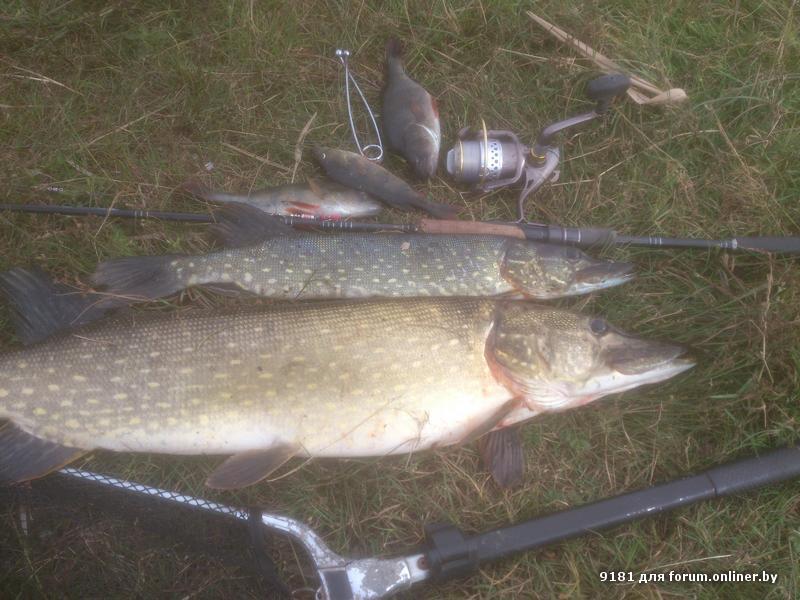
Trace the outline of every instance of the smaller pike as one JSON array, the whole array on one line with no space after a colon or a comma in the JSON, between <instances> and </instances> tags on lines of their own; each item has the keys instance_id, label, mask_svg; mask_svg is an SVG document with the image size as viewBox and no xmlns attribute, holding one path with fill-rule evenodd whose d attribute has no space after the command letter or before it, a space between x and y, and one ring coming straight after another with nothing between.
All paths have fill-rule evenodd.
<instances>
[{"instance_id":1,"label":"smaller pike","mask_svg":"<svg viewBox=\"0 0 800 600\"><path fill-rule=\"evenodd\" d=\"M428 201L408 184L381 166L355 153L318 146L313 149L314 156L330 178L339 183L368 193L395 208L406 211L414 207L421 209L438 218L454 218L458 211L456 207Z\"/></svg>"},{"instance_id":2,"label":"smaller pike","mask_svg":"<svg viewBox=\"0 0 800 600\"><path fill-rule=\"evenodd\" d=\"M215 191L196 181L190 181L181 186L182 190L210 202L220 203L239 202L247 204L269 214L284 216L311 216L324 219L339 219L369 217L379 214L382 206L363 192L326 180L312 180L304 184L290 184L263 189L244 194L234 194Z\"/></svg>"},{"instance_id":3,"label":"smaller pike","mask_svg":"<svg viewBox=\"0 0 800 600\"><path fill-rule=\"evenodd\" d=\"M428 179L435 174L438 162L441 136L439 115L436 101L422 86L407 75L402 62L402 49L399 40L393 38L388 41L386 47L387 82L383 97L383 121L388 147L400 153L412 167L419 178Z\"/></svg>"},{"instance_id":4,"label":"smaller pike","mask_svg":"<svg viewBox=\"0 0 800 600\"><path fill-rule=\"evenodd\" d=\"M380 234L335 233L331 234L297 232L251 207L232 203L219 211L220 221L211 230L230 247L203 255L187 256L178 255L127 257L101 262L93 276L93 283L114 296L136 300L155 300L194 285L230 285L266 297L301 299L439 296L522 296L545 299L582 294L624 283L633 277L633 264L594 259L573 247L544 244L497 236L474 236L388 233Z\"/></svg>"}]
</instances>

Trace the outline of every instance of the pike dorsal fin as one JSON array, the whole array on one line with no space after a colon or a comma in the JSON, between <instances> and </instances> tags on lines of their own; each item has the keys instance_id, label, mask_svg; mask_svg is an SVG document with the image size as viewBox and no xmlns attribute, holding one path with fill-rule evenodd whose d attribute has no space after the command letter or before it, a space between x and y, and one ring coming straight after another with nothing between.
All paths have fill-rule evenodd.
<instances>
[{"instance_id":1,"label":"pike dorsal fin","mask_svg":"<svg viewBox=\"0 0 800 600\"><path fill-rule=\"evenodd\" d=\"M211 235L222 245L230 247L243 247L255 245L271 237L279 235L290 235L295 232L290 226L285 224L278 218L249 205L237 202L230 202L214 213L217 221L210 229Z\"/></svg>"},{"instance_id":2,"label":"pike dorsal fin","mask_svg":"<svg viewBox=\"0 0 800 600\"><path fill-rule=\"evenodd\" d=\"M42 340L64 329L89 323L98 319L121 303L112 298L97 294L84 294L77 290L62 284L54 283L47 274L38 269L13 268L0 274L0 288L7 298L11 307L12 323L19 338L25 344L31 344Z\"/></svg>"},{"instance_id":3,"label":"pike dorsal fin","mask_svg":"<svg viewBox=\"0 0 800 600\"><path fill-rule=\"evenodd\" d=\"M62 467L85 454L87 450L65 446L36 437L23 431L14 425L8 423L0 427L0 482L7 483L18 483L41 477Z\"/></svg>"},{"instance_id":4,"label":"pike dorsal fin","mask_svg":"<svg viewBox=\"0 0 800 600\"><path fill-rule=\"evenodd\" d=\"M479 440L479 448L484 465L490 473L497 484L504 489L516 486L522 482L525 468L522 442L518 427L507 427L502 429L492 431Z\"/></svg>"},{"instance_id":5,"label":"pike dorsal fin","mask_svg":"<svg viewBox=\"0 0 800 600\"><path fill-rule=\"evenodd\" d=\"M211 473L206 482L207 486L218 489L234 489L248 486L256 483L266 477L299 452L300 448L297 444L280 444L266 450L249 451L236 454L227 459Z\"/></svg>"}]
</instances>

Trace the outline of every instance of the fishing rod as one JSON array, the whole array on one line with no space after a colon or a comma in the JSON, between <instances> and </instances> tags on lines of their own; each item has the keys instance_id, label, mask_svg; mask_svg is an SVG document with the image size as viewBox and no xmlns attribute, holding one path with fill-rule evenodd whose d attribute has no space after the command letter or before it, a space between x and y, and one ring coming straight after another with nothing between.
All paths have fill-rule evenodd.
<instances>
[{"instance_id":1,"label":"fishing rod","mask_svg":"<svg viewBox=\"0 0 800 600\"><path fill-rule=\"evenodd\" d=\"M571 245L583 248L599 247L613 245L684 249L721 249L735 251L741 250L790 254L800 254L800 236L773 236L739 237L716 240L712 239L622 235L609 228L581 228L525 222L457 221L424 218L413 224L378 223L320 219L310 217L276 216L286 224L294 227L357 232L372 232L389 231L409 233L490 235L498 235L540 242ZM14 204L0 204L0 211L87 216L134 218L151 218L171 221L209 223L216 221L213 215L193 213L56 205Z\"/></svg>"},{"instance_id":2,"label":"fishing rod","mask_svg":"<svg viewBox=\"0 0 800 600\"><path fill-rule=\"evenodd\" d=\"M450 524L429 525L425 528L426 540L422 547L409 554L392 558L371 557L354 559L335 554L317 533L301 521L252 509L238 508L180 493L73 468L64 468L58 473L73 480L99 485L172 504L233 518L265 533L272 531L288 535L303 547L315 568L320 584L316 597L322 600L370 600L388 597L421 582L438 582L471 574L482 565L519 553L533 550L568 539L621 525L703 501L727 496L800 477L800 447L789 447L715 467L694 475L535 518L524 522L469 536Z\"/></svg>"},{"instance_id":3,"label":"fishing rod","mask_svg":"<svg viewBox=\"0 0 800 600\"><path fill-rule=\"evenodd\" d=\"M15 204L0 204L1 211L47 214L57 214L71 216L93 216L143 219L152 218L162 220L185 222L199 222L203 223L214 222L213 218L207 215L196 213L154 211L138 209L132 210L127 209L55 205Z\"/></svg>"},{"instance_id":4,"label":"fishing rod","mask_svg":"<svg viewBox=\"0 0 800 600\"><path fill-rule=\"evenodd\" d=\"M536 241L572 245L585 248L610 245L684 249L691 248L708 249L743 250L792 254L800 254L800 236L772 236L738 237L727 239L712 239L651 236L634 236L622 235L609 228L580 228L525 222L508 223L496 222L446 221L430 219L423 219L419 229L428 233L473 234L486 234L501 235Z\"/></svg>"},{"instance_id":5,"label":"fishing rod","mask_svg":"<svg viewBox=\"0 0 800 600\"><path fill-rule=\"evenodd\" d=\"M531 146L523 144L514 132L503 130L489 130L483 121L480 128L461 128L456 143L447 153L446 170L457 182L469 185L474 189L486 192L522 183L522 188L518 200L518 222L503 225L496 233L531 240L574 245L582 247L609 245L624 245L663 248L714 248L795 254L800 253L800 237L765 236L761 237L741 237L719 240L654 236L626 236L608 228L573 228L526 222L525 198L558 180L562 161L562 152L556 142L559 135L566 131L603 118L608 114L613 101L627 92L632 80L622 73L608 73L592 80L586 85L586 97L596 104L592 110L547 124L540 132ZM427 224L429 232L440 231L450 233L479 233L479 228L468 222Z\"/></svg>"}]
</instances>

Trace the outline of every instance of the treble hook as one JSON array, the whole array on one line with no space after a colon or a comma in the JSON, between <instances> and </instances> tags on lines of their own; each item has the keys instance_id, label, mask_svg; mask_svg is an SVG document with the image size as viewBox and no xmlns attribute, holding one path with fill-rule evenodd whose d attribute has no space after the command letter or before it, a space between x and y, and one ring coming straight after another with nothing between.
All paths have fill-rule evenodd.
<instances>
[{"instance_id":1,"label":"treble hook","mask_svg":"<svg viewBox=\"0 0 800 600\"><path fill-rule=\"evenodd\" d=\"M349 68L348 59L350 55L350 51L346 49L336 49L335 54L342 64L345 72L345 90L349 122L354 141L360 154L371 161L379 162L382 160L384 152L379 128L374 115L363 93ZM350 92L350 85L351 81L353 86L358 93L373 125L377 138L377 144L368 144L362 147L357 135L356 128L354 123Z\"/></svg>"}]
</instances>

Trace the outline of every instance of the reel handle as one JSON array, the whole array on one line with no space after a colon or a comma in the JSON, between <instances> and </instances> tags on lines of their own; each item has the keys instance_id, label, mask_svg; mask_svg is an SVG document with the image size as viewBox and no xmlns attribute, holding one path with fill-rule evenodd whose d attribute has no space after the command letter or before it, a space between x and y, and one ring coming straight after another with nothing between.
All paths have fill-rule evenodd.
<instances>
[{"instance_id":1,"label":"reel handle","mask_svg":"<svg viewBox=\"0 0 800 600\"><path fill-rule=\"evenodd\" d=\"M586 96L597 103L596 112L601 113L606 111L615 97L623 95L629 88L631 84L630 78L627 75L619 73L614 73L601 76L590 81L586 87Z\"/></svg>"},{"instance_id":2,"label":"reel handle","mask_svg":"<svg viewBox=\"0 0 800 600\"><path fill-rule=\"evenodd\" d=\"M565 130L600 117L607 111L613 99L618 96L625 93L631 84L629 76L622 74L606 74L594 79L587 84L586 91L587 97L597 102L594 110L565 119L548 125L540 132L533 149L535 156L544 156L546 147L550 146L556 134Z\"/></svg>"}]
</instances>

